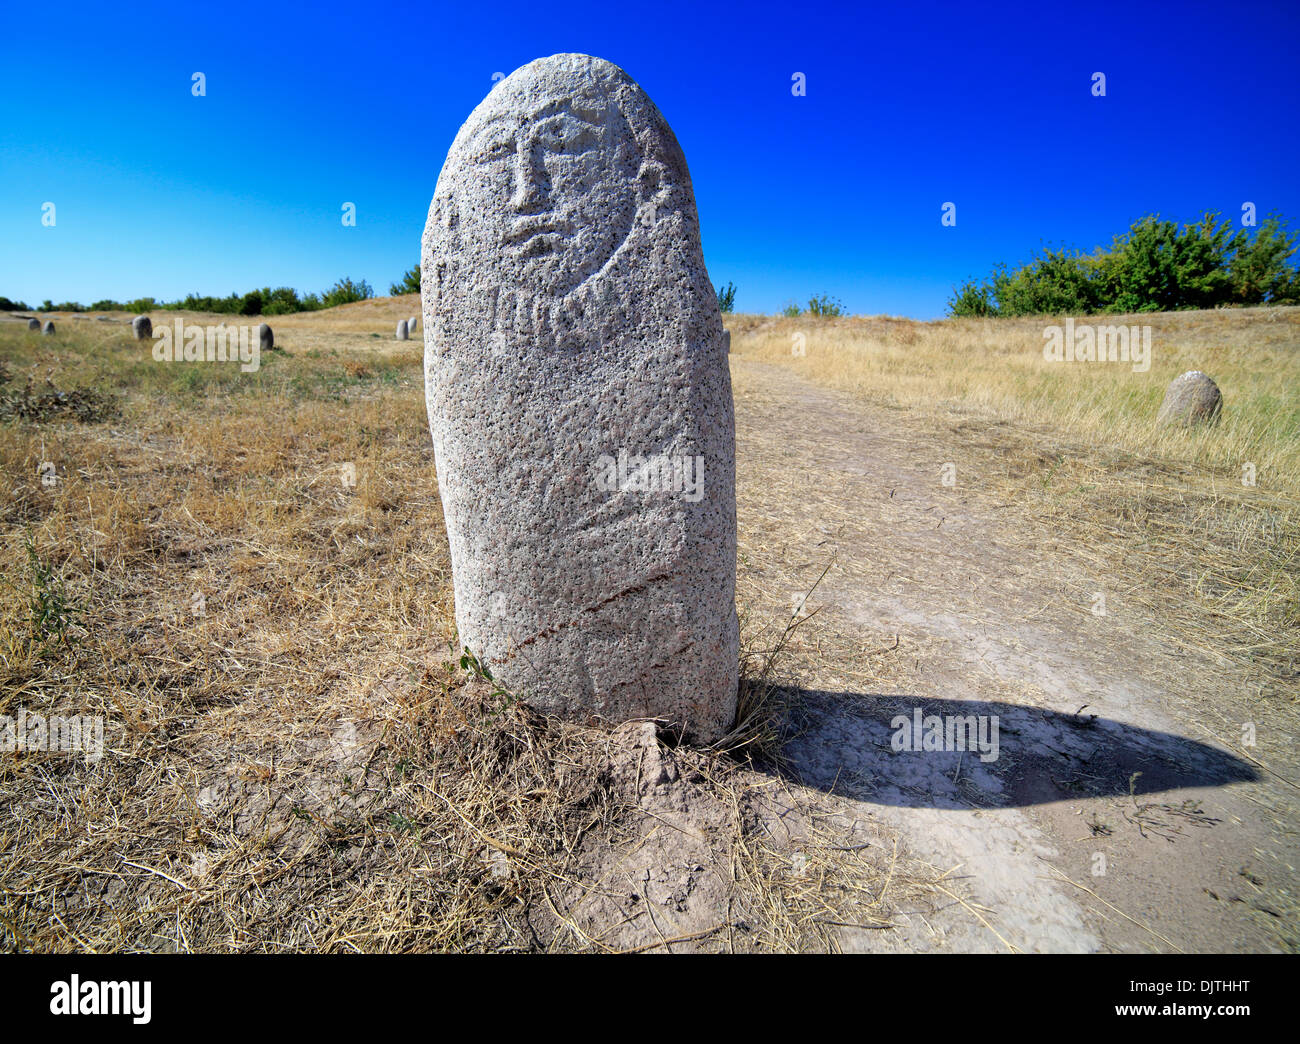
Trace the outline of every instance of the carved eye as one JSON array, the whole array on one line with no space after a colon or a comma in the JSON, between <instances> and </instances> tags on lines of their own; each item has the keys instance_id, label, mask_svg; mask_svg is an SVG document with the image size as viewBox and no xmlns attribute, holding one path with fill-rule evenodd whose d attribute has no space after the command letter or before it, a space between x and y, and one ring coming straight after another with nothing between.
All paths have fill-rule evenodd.
<instances>
[{"instance_id":1,"label":"carved eye","mask_svg":"<svg viewBox=\"0 0 1300 1044\"><path fill-rule=\"evenodd\" d=\"M598 145L599 139L595 128L586 122L573 119L564 119L545 126L539 134L539 140L548 153L564 156L574 156L586 153Z\"/></svg>"},{"instance_id":2,"label":"carved eye","mask_svg":"<svg viewBox=\"0 0 1300 1044\"><path fill-rule=\"evenodd\" d=\"M490 163L506 159L514 154L515 148L513 136L505 135L488 139L484 144L479 156L479 163Z\"/></svg>"}]
</instances>

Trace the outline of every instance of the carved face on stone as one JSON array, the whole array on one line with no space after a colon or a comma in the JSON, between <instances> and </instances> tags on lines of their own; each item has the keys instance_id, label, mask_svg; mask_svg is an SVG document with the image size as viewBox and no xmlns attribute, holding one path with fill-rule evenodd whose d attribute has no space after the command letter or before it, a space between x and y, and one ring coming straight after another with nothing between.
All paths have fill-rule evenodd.
<instances>
[{"instance_id":1,"label":"carved face on stone","mask_svg":"<svg viewBox=\"0 0 1300 1044\"><path fill-rule=\"evenodd\" d=\"M460 246L459 263L482 274L495 271L503 284L551 295L566 295L602 269L630 234L643 201L637 188L643 160L637 140L618 104L602 90L574 93L572 81L552 83L543 75L530 83L506 82L493 90L457 140L447 163L454 176L440 191Z\"/></svg>"},{"instance_id":2,"label":"carved face on stone","mask_svg":"<svg viewBox=\"0 0 1300 1044\"><path fill-rule=\"evenodd\" d=\"M626 72L592 55L560 54L530 62L496 85L459 129L440 174L422 239L421 288L427 406L454 581L458 636L509 690L545 711L584 720L654 717L681 723L684 735L711 741L732 726L737 696L738 624L735 608L734 415L719 307L702 255L697 212L684 155L660 111ZM657 461L659 483L601 483L601 461L623 454ZM676 489L689 459L694 493Z\"/></svg>"}]
</instances>

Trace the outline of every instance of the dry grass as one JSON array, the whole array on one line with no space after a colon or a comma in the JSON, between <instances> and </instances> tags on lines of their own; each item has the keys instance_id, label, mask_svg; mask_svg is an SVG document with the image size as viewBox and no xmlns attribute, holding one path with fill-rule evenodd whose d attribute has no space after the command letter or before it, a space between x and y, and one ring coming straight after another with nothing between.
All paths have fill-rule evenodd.
<instances>
[{"instance_id":1,"label":"dry grass","mask_svg":"<svg viewBox=\"0 0 1300 1044\"><path fill-rule=\"evenodd\" d=\"M449 562L424 410L420 346L369 335L414 310L410 298L273 321L279 346L252 375L231 364L158 364L123 325L58 317L58 337L34 338L16 323L0 324L5 393L31 385L36 395L94 389L113 400L104 415L19 411L0 423L0 469L8 494L0 511L0 711L103 715L107 750L98 765L57 753L0 754L0 948L11 950L310 951L835 948L842 922L887 926L894 902L923 902L924 884L938 873L908 861L883 832L866 848L832 807L744 755L687 749L666 752L701 806L717 811L711 843L727 888L717 924L683 942L637 908L613 925L583 913L592 895L624 907L633 900L609 872L638 851L665 817L618 770L628 760L617 733L538 718L456 664ZM769 692L777 680L761 660L756 668ZM58 482L40 481L47 461ZM214 325L224 317L181 316Z\"/></svg>"},{"instance_id":2,"label":"dry grass","mask_svg":"<svg viewBox=\"0 0 1300 1044\"><path fill-rule=\"evenodd\" d=\"M1168 638L1261 671L1260 695L1294 693L1300 673L1295 636L1300 623L1300 345L1300 307L1117 317L1096 321L1152 326L1152 360L1149 372L1137 373L1128 364L1054 363L1043 360L1044 327L1062 319L914 321L884 317L825 320L729 316L734 353L786 367L802 377L911 414L950 434L950 455L962 489L982 495L991 507L1035 520L1087 563L1091 575L1108 576L1163 621ZM1220 425L1198 431L1157 428L1153 420L1170 379L1189 369L1204 369L1219 383L1227 405ZM1254 467L1256 486L1243 486L1243 466Z\"/></svg>"},{"instance_id":3,"label":"dry grass","mask_svg":"<svg viewBox=\"0 0 1300 1044\"><path fill-rule=\"evenodd\" d=\"M1300 362L1300 306L1092 318L1093 323L1152 326L1152 359L1149 371L1140 373L1123 363L1052 363L1043 359L1044 328L1063 319L951 320L929 323L883 317L856 317L828 320L732 316L733 352L789 366L800 374L885 405L960 408L1008 422L1044 426L1062 436L1098 448L1121 450L1163 463L1190 463L1228 470L1238 486L1242 462L1255 462L1262 488L1294 493L1300 469L1300 401L1294 393ZM1216 379L1226 399L1223 423L1209 432L1158 431L1152 422L1169 381L1188 369L1202 369ZM804 335L804 356L793 356L795 334Z\"/></svg>"},{"instance_id":4,"label":"dry grass","mask_svg":"<svg viewBox=\"0 0 1300 1044\"><path fill-rule=\"evenodd\" d=\"M0 756L0 947L14 950L375 951L420 950L835 949L847 924L884 937L898 909L964 902L948 876L901 853L894 837L784 778L773 759L796 713L781 656L879 673L889 648L854 650L797 629L803 618L742 560L739 588L746 646L742 717L723 751L661 751L710 824L701 857L722 882L716 918L703 908L677 927L636 899L623 871L683 826L645 791L623 735L536 717L455 663L449 559L425 419L419 342L395 342L391 326L419 309L410 296L271 320L279 346L252 375L231 364L157 364L122 324L56 316L58 337L32 338L18 323L0 325L0 469L8 494L0 508L0 710L102 714L108 749L97 766L56 753ZM909 407L921 422L948 432L962 485L1062 534L1093 571L1123 578L1180 641L1262 669L1259 698L1294 693L1298 531L1296 366L1300 309L1157 317L1152 373L1047 366L1041 359L1041 324L732 318L733 348L885 405ZM1156 433L1150 423L1168 378L1193 366L1213 373L1228 401L1222 426L1205 434ZM812 556L781 590L807 586L827 563ZM1240 464L1255 462L1259 487L1241 487ZM805 332L807 356L789 355L792 333ZM57 484L42 484L41 463L54 464ZM181 315L206 325L231 317Z\"/></svg>"}]
</instances>

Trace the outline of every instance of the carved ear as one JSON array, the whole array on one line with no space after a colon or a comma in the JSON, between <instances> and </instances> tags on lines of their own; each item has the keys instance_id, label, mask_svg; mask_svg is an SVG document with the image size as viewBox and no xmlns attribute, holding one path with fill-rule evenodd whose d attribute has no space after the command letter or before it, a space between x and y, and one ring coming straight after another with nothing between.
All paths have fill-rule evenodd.
<instances>
[{"instance_id":1,"label":"carved ear","mask_svg":"<svg viewBox=\"0 0 1300 1044\"><path fill-rule=\"evenodd\" d=\"M459 223L459 212L453 197L449 197L440 202L437 213L438 223L447 230L455 230Z\"/></svg>"},{"instance_id":2,"label":"carved ear","mask_svg":"<svg viewBox=\"0 0 1300 1044\"><path fill-rule=\"evenodd\" d=\"M648 158L643 161L637 176L638 202L659 204L666 193L666 169L657 159Z\"/></svg>"}]
</instances>

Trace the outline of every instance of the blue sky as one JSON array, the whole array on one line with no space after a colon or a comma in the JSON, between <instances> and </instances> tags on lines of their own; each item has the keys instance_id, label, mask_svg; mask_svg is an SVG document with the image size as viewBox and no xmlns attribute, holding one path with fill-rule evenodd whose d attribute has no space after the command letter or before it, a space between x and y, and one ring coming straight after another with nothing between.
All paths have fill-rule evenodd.
<instances>
[{"instance_id":1,"label":"blue sky","mask_svg":"<svg viewBox=\"0 0 1300 1044\"><path fill-rule=\"evenodd\" d=\"M420 235L442 161L458 127L493 85L492 76L553 52L578 51L609 58L641 83L671 123L687 155L699 205L705 257L714 283L735 282L738 311L777 311L787 301L828 293L856 313L938 317L954 284L1047 244L1084 247L1104 243L1148 211L1190 222L1208 208L1237 218L1246 200L1300 224L1300 83L1295 56L1300 4L1264 3L867 4L555 3L333 4L74 4L12 5L6 16L7 56L0 70L0 295L28 302L222 294L268 285L320 291L342 276L368 280L381 295L418 258ZM941 225L941 206L956 203L956 226ZM206 97L190 93L195 71L206 74ZM1105 98L1090 93L1096 71L1107 75ZM356 203L356 227L341 223L343 203ZM40 223L45 201L56 204L54 228ZM806 97L790 91L795 72L806 74Z\"/></svg>"}]
</instances>

